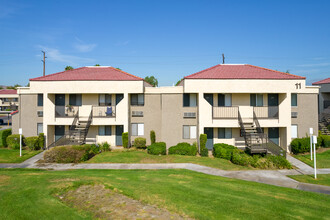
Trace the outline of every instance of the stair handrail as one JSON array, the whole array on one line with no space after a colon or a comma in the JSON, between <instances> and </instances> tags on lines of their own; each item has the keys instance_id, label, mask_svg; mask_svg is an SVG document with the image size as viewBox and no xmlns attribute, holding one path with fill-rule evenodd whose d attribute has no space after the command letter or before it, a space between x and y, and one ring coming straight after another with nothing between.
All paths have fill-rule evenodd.
<instances>
[{"instance_id":1,"label":"stair handrail","mask_svg":"<svg viewBox=\"0 0 330 220\"><path fill-rule=\"evenodd\" d=\"M238 119L241 130L241 133L244 138L245 142L245 145L248 146L248 143L247 134L245 130L242 118L239 109L238 112Z\"/></svg>"},{"instance_id":2,"label":"stair handrail","mask_svg":"<svg viewBox=\"0 0 330 220\"><path fill-rule=\"evenodd\" d=\"M85 143L89 129L90 126L92 121L93 109L92 109L89 116L87 124L85 130L84 134L83 143Z\"/></svg>"},{"instance_id":3,"label":"stair handrail","mask_svg":"<svg viewBox=\"0 0 330 220\"><path fill-rule=\"evenodd\" d=\"M75 115L74 119L69 129L70 130L74 130L76 127L77 122L79 118L79 109L78 109L76 114Z\"/></svg>"}]
</instances>

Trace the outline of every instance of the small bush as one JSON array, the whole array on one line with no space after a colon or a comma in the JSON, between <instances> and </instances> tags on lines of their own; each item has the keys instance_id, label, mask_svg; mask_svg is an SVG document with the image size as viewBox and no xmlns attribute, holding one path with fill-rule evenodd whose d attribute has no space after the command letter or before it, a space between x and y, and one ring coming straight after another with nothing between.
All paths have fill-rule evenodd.
<instances>
[{"instance_id":1,"label":"small bush","mask_svg":"<svg viewBox=\"0 0 330 220\"><path fill-rule=\"evenodd\" d=\"M7 137L11 135L12 133L12 129L6 129L2 131L1 135L0 139L1 137L2 142L2 146L6 147L8 146L7 141Z\"/></svg>"},{"instance_id":2,"label":"small bush","mask_svg":"<svg viewBox=\"0 0 330 220\"><path fill-rule=\"evenodd\" d=\"M38 150L40 149L39 144L39 137L37 136L34 136L30 137L26 137L24 140L24 144L31 150Z\"/></svg>"},{"instance_id":3,"label":"small bush","mask_svg":"<svg viewBox=\"0 0 330 220\"><path fill-rule=\"evenodd\" d=\"M329 148L330 146L330 136L326 135L322 135L318 136L320 137L320 144L322 147Z\"/></svg>"},{"instance_id":4,"label":"small bush","mask_svg":"<svg viewBox=\"0 0 330 220\"><path fill-rule=\"evenodd\" d=\"M151 144L154 144L156 141L156 135L154 130L151 130L150 132L150 136Z\"/></svg>"},{"instance_id":5,"label":"small bush","mask_svg":"<svg viewBox=\"0 0 330 220\"><path fill-rule=\"evenodd\" d=\"M144 138L138 137L140 138L135 138L134 142L133 147L135 147L139 149L145 149L146 147L146 139Z\"/></svg>"},{"instance_id":6,"label":"small bush","mask_svg":"<svg viewBox=\"0 0 330 220\"><path fill-rule=\"evenodd\" d=\"M214 144L213 149L213 156L218 158L222 158L225 159L230 160L232 156L232 152L237 148L231 145L226 144L222 143L218 143L220 144Z\"/></svg>"},{"instance_id":7,"label":"small bush","mask_svg":"<svg viewBox=\"0 0 330 220\"><path fill-rule=\"evenodd\" d=\"M200 155L203 157L208 157L208 152L209 152L207 148L202 148L204 149L201 149Z\"/></svg>"},{"instance_id":8,"label":"small bush","mask_svg":"<svg viewBox=\"0 0 330 220\"><path fill-rule=\"evenodd\" d=\"M291 145L291 149L292 153L296 154L301 153L310 152L310 138L308 137L304 137L306 138L297 138L292 141L290 145ZM322 143L322 141L319 135L316 146L317 149Z\"/></svg>"},{"instance_id":9,"label":"small bush","mask_svg":"<svg viewBox=\"0 0 330 220\"><path fill-rule=\"evenodd\" d=\"M183 142L181 143L180 143L175 146L170 147L168 153L170 154L187 155L192 156L196 156L197 152L197 147L195 145L191 145L188 143Z\"/></svg>"},{"instance_id":10,"label":"small bush","mask_svg":"<svg viewBox=\"0 0 330 220\"><path fill-rule=\"evenodd\" d=\"M19 149L20 145L20 136L19 134L15 134L13 135L9 135L6 140L7 146L12 149ZM22 134L22 145L24 142L24 137Z\"/></svg>"},{"instance_id":11,"label":"small bush","mask_svg":"<svg viewBox=\"0 0 330 220\"><path fill-rule=\"evenodd\" d=\"M330 131L330 123L327 127L328 131Z\"/></svg>"},{"instance_id":12,"label":"small bush","mask_svg":"<svg viewBox=\"0 0 330 220\"><path fill-rule=\"evenodd\" d=\"M249 166L253 163L255 163L255 162L252 156L249 155L238 149L235 149L232 153L232 155L231 162L238 165L245 166Z\"/></svg>"},{"instance_id":13,"label":"small bush","mask_svg":"<svg viewBox=\"0 0 330 220\"><path fill-rule=\"evenodd\" d=\"M122 140L123 146L124 148L128 148L129 147L128 144L128 132L124 132L123 134L122 132Z\"/></svg>"},{"instance_id":14,"label":"small bush","mask_svg":"<svg viewBox=\"0 0 330 220\"><path fill-rule=\"evenodd\" d=\"M38 141L39 149L44 149L45 144L45 140L44 133L41 133L40 132Z\"/></svg>"},{"instance_id":15,"label":"small bush","mask_svg":"<svg viewBox=\"0 0 330 220\"><path fill-rule=\"evenodd\" d=\"M287 159L281 156L266 155L268 156L266 156L267 160L268 160L272 163L273 167L277 169L291 169L292 167L292 166Z\"/></svg>"},{"instance_id":16,"label":"small bush","mask_svg":"<svg viewBox=\"0 0 330 220\"><path fill-rule=\"evenodd\" d=\"M160 142L156 143L158 142L154 143L149 146L148 145L147 151L149 154L156 155L166 155L166 143L162 142Z\"/></svg>"},{"instance_id":17,"label":"small bush","mask_svg":"<svg viewBox=\"0 0 330 220\"><path fill-rule=\"evenodd\" d=\"M99 145L101 147L101 151L103 152L112 150L110 148L110 144L108 142L104 142Z\"/></svg>"},{"instance_id":18,"label":"small bush","mask_svg":"<svg viewBox=\"0 0 330 220\"><path fill-rule=\"evenodd\" d=\"M206 134L200 134L200 155L202 156L206 156L207 158L208 154L208 149L206 148L207 136Z\"/></svg>"}]
</instances>

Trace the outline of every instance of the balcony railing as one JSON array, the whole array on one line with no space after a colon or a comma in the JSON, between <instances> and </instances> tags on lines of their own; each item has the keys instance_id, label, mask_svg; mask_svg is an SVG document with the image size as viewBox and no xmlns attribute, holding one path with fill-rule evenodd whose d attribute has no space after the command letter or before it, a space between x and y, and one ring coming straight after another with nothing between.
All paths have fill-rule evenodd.
<instances>
[{"instance_id":1,"label":"balcony railing","mask_svg":"<svg viewBox=\"0 0 330 220\"><path fill-rule=\"evenodd\" d=\"M79 108L79 106L55 106L55 117L74 117L77 112Z\"/></svg>"},{"instance_id":2,"label":"balcony railing","mask_svg":"<svg viewBox=\"0 0 330 220\"><path fill-rule=\"evenodd\" d=\"M223 106L225 107L221 106L223 107L213 107L213 118L218 119L237 119L238 117L238 110L239 110L238 106L229 106L231 107Z\"/></svg>"},{"instance_id":3,"label":"balcony railing","mask_svg":"<svg viewBox=\"0 0 330 220\"><path fill-rule=\"evenodd\" d=\"M93 111L93 117L115 117L116 110L115 106L94 106L92 107Z\"/></svg>"},{"instance_id":4,"label":"balcony railing","mask_svg":"<svg viewBox=\"0 0 330 220\"><path fill-rule=\"evenodd\" d=\"M258 107L253 107L254 112L257 118L264 119L268 118L269 119L278 119L279 117L279 110L278 106L256 106Z\"/></svg>"}]
</instances>

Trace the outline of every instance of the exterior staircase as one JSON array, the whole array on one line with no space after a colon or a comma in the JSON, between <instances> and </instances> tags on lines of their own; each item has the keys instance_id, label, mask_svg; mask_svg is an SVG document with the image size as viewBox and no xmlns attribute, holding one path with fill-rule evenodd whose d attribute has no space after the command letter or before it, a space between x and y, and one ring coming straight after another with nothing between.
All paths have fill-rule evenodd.
<instances>
[{"instance_id":1,"label":"exterior staircase","mask_svg":"<svg viewBox=\"0 0 330 220\"><path fill-rule=\"evenodd\" d=\"M328 126L330 125L330 114L322 113L324 114L320 114L319 119L319 129L321 132L321 134L326 135L330 135L330 132L327 127Z\"/></svg>"}]
</instances>

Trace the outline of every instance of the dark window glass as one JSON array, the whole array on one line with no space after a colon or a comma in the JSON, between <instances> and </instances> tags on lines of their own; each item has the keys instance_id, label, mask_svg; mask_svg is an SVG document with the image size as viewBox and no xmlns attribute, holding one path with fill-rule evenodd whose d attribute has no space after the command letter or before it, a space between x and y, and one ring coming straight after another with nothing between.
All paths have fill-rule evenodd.
<instances>
[{"instance_id":1,"label":"dark window glass","mask_svg":"<svg viewBox=\"0 0 330 220\"><path fill-rule=\"evenodd\" d=\"M80 94L70 94L69 97L69 105L76 106L81 106L82 104L82 95Z\"/></svg>"},{"instance_id":2,"label":"dark window glass","mask_svg":"<svg viewBox=\"0 0 330 220\"><path fill-rule=\"evenodd\" d=\"M37 105L39 106L43 106L43 94L38 94L38 98Z\"/></svg>"},{"instance_id":3,"label":"dark window glass","mask_svg":"<svg viewBox=\"0 0 330 220\"><path fill-rule=\"evenodd\" d=\"M189 107L190 105L190 95L188 94L183 94L183 106L185 107Z\"/></svg>"},{"instance_id":4,"label":"dark window glass","mask_svg":"<svg viewBox=\"0 0 330 220\"><path fill-rule=\"evenodd\" d=\"M218 106L225 106L225 95L223 94L218 94Z\"/></svg>"},{"instance_id":5,"label":"dark window glass","mask_svg":"<svg viewBox=\"0 0 330 220\"><path fill-rule=\"evenodd\" d=\"M296 93L292 93L291 96L291 106L297 106L297 94Z\"/></svg>"},{"instance_id":6,"label":"dark window glass","mask_svg":"<svg viewBox=\"0 0 330 220\"><path fill-rule=\"evenodd\" d=\"M144 105L144 94L132 94L131 97L131 105L135 105L142 106Z\"/></svg>"}]
</instances>

